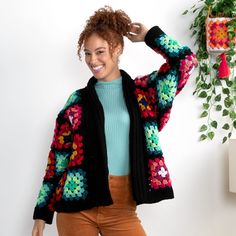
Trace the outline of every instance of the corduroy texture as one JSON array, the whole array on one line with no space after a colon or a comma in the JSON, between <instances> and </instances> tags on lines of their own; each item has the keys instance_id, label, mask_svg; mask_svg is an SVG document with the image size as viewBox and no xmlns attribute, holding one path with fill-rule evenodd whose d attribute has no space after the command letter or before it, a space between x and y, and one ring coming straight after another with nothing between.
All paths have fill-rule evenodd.
<instances>
[{"instance_id":1,"label":"corduroy texture","mask_svg":"<svg viewBox=\"0 0 236 236\"><path fill-rule=\"evenodd\" d=\"M114 202L112 205L103 207L95 207L91 209L79 212L73 213L58 213L57 218L57 225L59 236L63 236L67 235L72 236L98 236L98 232L99 233L104 236L146 236L142 226L141 227L140 221L135 211L136 209L136 205L133 199L131 189L131 184L129 176L109 176L109 186L112 196Z\"/></svg>"}]
</instances>

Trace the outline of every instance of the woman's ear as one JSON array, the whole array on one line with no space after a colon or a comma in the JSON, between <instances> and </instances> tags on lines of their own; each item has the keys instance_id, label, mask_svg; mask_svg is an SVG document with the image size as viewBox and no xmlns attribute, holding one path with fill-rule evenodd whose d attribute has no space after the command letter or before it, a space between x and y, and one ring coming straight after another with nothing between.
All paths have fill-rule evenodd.
<instances>
[{"instance_id":1,"label":"woman's ear","mask_svg":"<svg viewBox=\"0 0 236 236\"><path fill-rule=\"evenodd\" d=\"M123 48L121 44L117 45L117 46L114 51L114 53L118 58L123 52Z\"/></svg>"}]
</instances>

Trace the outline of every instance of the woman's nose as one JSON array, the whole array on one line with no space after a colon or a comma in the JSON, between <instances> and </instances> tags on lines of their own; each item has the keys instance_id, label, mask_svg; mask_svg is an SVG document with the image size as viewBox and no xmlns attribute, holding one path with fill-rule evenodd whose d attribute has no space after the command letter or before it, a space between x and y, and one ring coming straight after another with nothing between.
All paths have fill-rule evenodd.
<instances>
[{"instance_id":1,"label":"woman's nose","mask_svg":"<svg viewBox=\"0 0 236 236\"><path fill-rule=\"evenodd\" d=\"M90 57L90 63L95 63L97 60L96 54L91 54Z\"/></svg>"}]
</instances>

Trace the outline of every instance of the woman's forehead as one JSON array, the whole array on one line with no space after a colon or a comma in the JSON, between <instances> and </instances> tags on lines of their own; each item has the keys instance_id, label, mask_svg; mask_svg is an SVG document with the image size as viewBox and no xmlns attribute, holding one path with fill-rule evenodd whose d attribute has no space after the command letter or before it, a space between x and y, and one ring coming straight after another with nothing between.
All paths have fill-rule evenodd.
<instances>
[{"instance_id":1,"label":"woman's forehead","mask_svg":"<svg viewBox=\"0 0 236 236\"><path fill-rule=\"evenodd\" d=\"M94 50L100 48L106 49L109 46L107 41L98 35L94 33L91 35L85 40L84 45L84 50Z\"/></svg>"}]
</instances>

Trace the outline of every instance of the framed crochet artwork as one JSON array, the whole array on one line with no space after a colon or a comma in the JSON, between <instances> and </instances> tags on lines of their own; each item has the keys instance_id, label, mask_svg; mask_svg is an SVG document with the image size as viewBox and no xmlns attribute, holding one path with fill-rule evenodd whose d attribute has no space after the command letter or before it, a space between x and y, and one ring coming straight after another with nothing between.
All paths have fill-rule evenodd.
<instances>
[{"instance_id":1,"label":"framed crochet artwork","mask_svg":"<svg viewBox=\"0 0 236 236\"><path fill-rule=\"evenodd\" d=\"M206 37L207 49L208 53L220 53L224 52L229 49L228 42L229 44L229 39L227 31L227 27L226 23L231 20L231 18L217 17L215 18L207 17L206 22ZM234 42L236 42L236 38L234 38Z\"/></svg>"}]
</instances>

